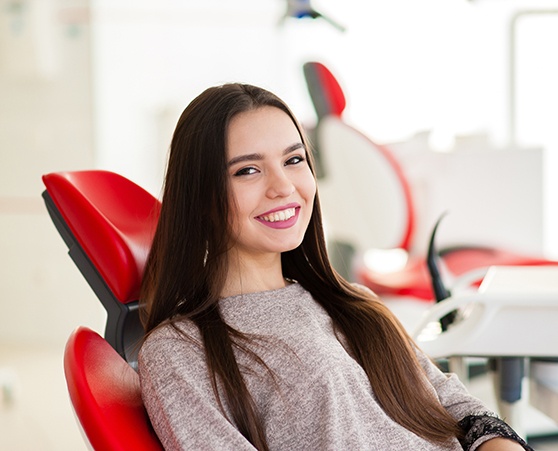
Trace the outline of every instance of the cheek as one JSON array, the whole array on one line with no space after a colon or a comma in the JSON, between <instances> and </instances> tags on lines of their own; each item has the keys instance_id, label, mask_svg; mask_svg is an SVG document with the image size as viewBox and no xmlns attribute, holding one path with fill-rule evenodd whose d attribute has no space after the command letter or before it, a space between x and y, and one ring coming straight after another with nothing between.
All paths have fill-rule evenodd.
<instances>
[{"instance_id":1,"label":"cheek","mask_svg":"<svg viewBox=\"0 0 558 451\"><path fill-rule=\"evenodd\" d=\"M237 196L233 189L229 188L229 197L228 195L229 203L229 214L227 220L229 227L230 231L236 236L239 226L239 206Z\"/></svg>"},{"instance_id":2,"label":"cheek","mask_svg":"<svg viewBox=\"0 0 558 451\"><path fill-rule=\"evenodd\" d=\"M229 200L229 205L230 209L229 218L229 222L231 229L234 233L239 233L241 229L243 221L248 217L249 217L253 209L253 190L248 189L244 189L241 187L234 187L230 189Z\"/></svg>"}]
</instances>

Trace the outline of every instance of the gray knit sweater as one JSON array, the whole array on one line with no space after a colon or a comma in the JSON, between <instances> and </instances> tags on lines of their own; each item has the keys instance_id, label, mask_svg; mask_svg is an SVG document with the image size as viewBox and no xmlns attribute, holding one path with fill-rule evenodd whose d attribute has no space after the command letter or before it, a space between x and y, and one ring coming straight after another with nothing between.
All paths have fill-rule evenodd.
<instances>
[{"instance_id":1,"label":"gray knit sweater","mask_svg":"<svg viewBox=\"0 0 558 451\"><path fill-rule=\"evenodd\" d=\"M246 334L256 334L266 338L256 342L252 348L263 360L276 377L271 376L248 356L238 351L236 356L247 385L262 417L270 450L419 450L462 449L457 440L447 449L424 440L392 420L378 405L365 372L347 352L334 331L330 317L308 292L296 283L281 289L253 294L241 295L223 299L220 304L223 317L230 326ZM149 336L141 348L139 359L139 370L143 400L155 430L167 450L254 450L252 446L239 432L222 411L212 388L197 327L185 319L177 324L193 340L187 340L170 326L161 327ZM487 410L480 401L469 395L455 376L443 374L420 352L419 358L442 405L458 420ZM473 450L494 434L480 436L469 449Z\"/></svg>"}]
</instances>

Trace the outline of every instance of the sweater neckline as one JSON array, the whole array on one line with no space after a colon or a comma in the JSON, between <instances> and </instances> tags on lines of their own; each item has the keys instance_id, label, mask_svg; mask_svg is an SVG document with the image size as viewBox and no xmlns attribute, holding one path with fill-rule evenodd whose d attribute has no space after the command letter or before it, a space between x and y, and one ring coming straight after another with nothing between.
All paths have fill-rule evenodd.
<instances>
[{"instance_id":1,"label":"sweater neckline","mask_svg":"<svg viewBox=\"0 0 558 451\"><path fill-rule=\"evenodd\" d=\"M242 293L222 298L220 302L228 302L237 300L242 299L255 298L259 298L263 299L272 296L280 296L285 293L289 294L291 290L296 291L301 287L297 281L293 280L289 280L290 283L284 287L280 287L280 288L261 291L248 293Z\"/></svg>"}]
</instances>

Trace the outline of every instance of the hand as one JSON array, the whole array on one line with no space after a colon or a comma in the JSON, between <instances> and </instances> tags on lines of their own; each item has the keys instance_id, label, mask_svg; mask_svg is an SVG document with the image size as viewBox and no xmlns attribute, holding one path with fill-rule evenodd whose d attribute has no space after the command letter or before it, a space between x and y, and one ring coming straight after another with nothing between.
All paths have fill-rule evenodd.
<instances>
[{"instance_id":1,"label":"hand","mask_svg":"<svg viewBox=\"0 0 558 451\"><path fill-rule=\"evenodd\" d=\"M516 442L505 438L495 438L485 442L480 446L478 447L478 451L522 451L524 450L523 446Z\"/></svg>"}]
</instances>

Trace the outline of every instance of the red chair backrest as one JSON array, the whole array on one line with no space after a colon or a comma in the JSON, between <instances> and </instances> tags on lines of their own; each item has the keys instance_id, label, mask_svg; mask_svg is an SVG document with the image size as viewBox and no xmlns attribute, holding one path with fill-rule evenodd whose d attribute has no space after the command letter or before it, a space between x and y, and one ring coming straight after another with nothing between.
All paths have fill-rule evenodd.
<instances>
[{"instance_id":1,"label":"red chair backrest","mask_svg":"<svg viewBox=\"0 0 558 451\"><path fill-rule=\"evenodd\" d=\"M64 356L64 367L67 384L71 400L80 423L90 443L95 450L125 451L130 450L141 451L162 450L163 448L152 428L142 402L138 375L118 353L97 333L85 327L80 327L73 332L66 345Z\"/></svg>"},{"instance_id":2,"label":"red chair backrest","mask_svg":"<svg viewBox=\"0 0 558 451\"><path fill-rule=\"evenodd\" d=\"M316 131L316 137L325 175L319 182L321 200L326 230L332 239L352 244L361 252L371 248L385 249L400 248L407 250L411 248L414 229L414 207L410 187L398 163L387 148L377 144L336 116L326 116L319 122Z\"/></svg>"},{"instance_id":3,"label":"red chair backrest","mask_svg":"<svg viewBox=\"0 0 558 451\"><path fill-rule=\"evenodd\" d=\"M326 228L331 240L347 243L361 251L371 248L401 248L410 250L414 231L414 207L410 188L402 169L389 149L376 143L341 119L346 103L342 88L333 74L324 64L317 62L307 62L303 66L307 87L318 116L318 123L313 131L317 157L322 175L319 180L321 198Z\"/></svg>"}]
</instances>

